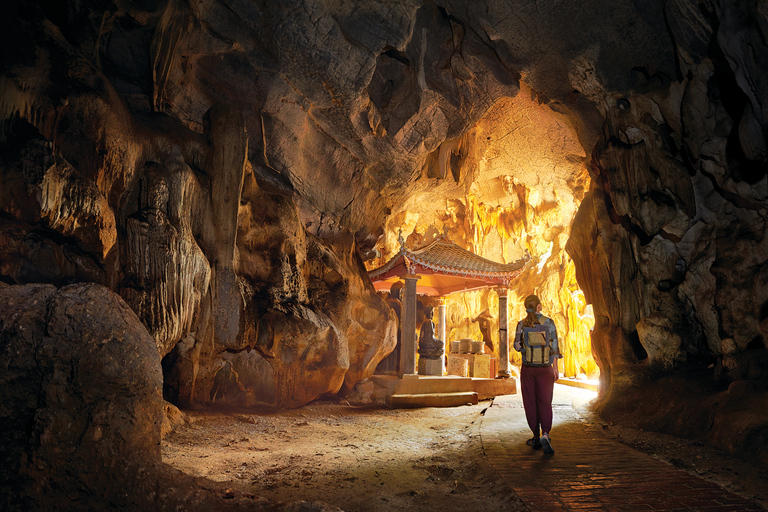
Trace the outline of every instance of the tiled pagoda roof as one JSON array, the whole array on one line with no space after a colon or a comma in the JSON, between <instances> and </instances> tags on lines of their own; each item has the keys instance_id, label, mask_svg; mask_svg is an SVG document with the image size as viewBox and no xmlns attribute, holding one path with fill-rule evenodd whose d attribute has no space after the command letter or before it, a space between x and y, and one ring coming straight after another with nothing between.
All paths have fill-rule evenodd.
<instances>
[{"instance_id":1,"label":"tiled pagoda roof","mask_svg":"<svg viewBox=\"0 0 768 512\"><path fill-rule=\"evenodd\" d=\"M521 273L530 257L527 253L525 258L508 264L498 263L479 256L458 246L449 240L444 235L421 248L410 251L401 241L401 249L393 258L379 268L369 271L369 276L374 283L381 280L391 280L394 276L431 274L437 276L441 275L472 280L471 286L464 285L466 289L475 289L485 286L507 285Z\"/></svg>"}]
</instances>

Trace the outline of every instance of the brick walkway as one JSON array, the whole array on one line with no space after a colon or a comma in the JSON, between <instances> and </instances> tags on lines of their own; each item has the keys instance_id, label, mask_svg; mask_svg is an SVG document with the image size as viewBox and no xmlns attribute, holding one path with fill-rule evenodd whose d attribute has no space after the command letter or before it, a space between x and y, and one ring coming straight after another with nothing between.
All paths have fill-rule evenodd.
<instances>
[{"instance_id":1,"label":"brick walkway","mask_svg":"<svg viewBox=\"0 0 768 512\"><path fill-rule=\"evenodd\" d=\"M526 423L520 395L497 397L486 412L480 429L484 452L491 465L532 512L577 511L605 511L616 512L633 511L762 512L763 508L712 483L698 478L654 458L604 437L600 431L584 421L570 404L574 393L556 385L552 439L556 454L549 456L524 444L531 434Z\"/></svg>"}]
</instances>

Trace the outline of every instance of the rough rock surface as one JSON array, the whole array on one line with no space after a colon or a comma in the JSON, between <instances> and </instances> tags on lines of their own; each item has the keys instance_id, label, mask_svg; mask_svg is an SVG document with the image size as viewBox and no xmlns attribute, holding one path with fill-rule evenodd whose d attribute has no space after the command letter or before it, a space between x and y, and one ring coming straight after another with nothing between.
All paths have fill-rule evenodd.
<instances>
[{"instance_id":1,"label":"rough rock surface","mask_svg":"<svg viewBox=\"0 0 768 512\"><path fill-rule=\"evenodd\" d=\"M758 149L766 142L766 117L752 116L763 104L765 68L758 64L768 58L768 48L761 42L745 57L743 50L753 38L765 33L766 12L755 2L739 7L726 3L712 2L695 9L683 2L668 2L665 10L678 61L678 72L672 76L645 69L643 84L615 99L605 110L604 136L594 149L590 169L594 185L576 217L568 248L576 263L578 279L595 312L598 326L593 339L608 329L621 329L626 348L609 350L598 342L603 380L607 385L618 378L627 385L660 363L669 370L674 360L686 360L714 366L714 376L727 381L765 378L766 341L761 327L765 316L765 199L767 154ZM735 20L751 15L760 21L750 30Z\"/></svg>"},{"instance_id":2,"label":"rough rock surface","mask_svg":"<svg viewBox=\"0 0 768 512\"><path fill-rule=\"evenodd\" d=\"M67 489L66 499L81 503L120 493L123 483L115 480L117 470L140 454L148 460L159 461L160 414L162 376L154 343L133 313L117 295L98 285L78 284L58 290L52 285L9 286L0 290L0 335L3 357L2 389L6 390L2 406L3 430L12 440L2 445L4 465L2 479L6 504L20 505L22 500L37 495L40 501L30 508L56 508L55 501L46 505L46 498L56 500L54 489Z\"/></svg>"},{"instance_id":3,"label":"rough rock surface","mask_svg":"<svg viewBox=\"0 0 768 512\"><path fill-rule=\"evenodd\" d=\"M680 364L703 366L717 385L768 379L768 231L765 220L768 201L768 13L763 2L700 1L472 2L398 2L171 0L158 4L129 0L33 3L14 0L3 9L0 95L0 280L7 284L92 282L102 284L123 296L152 336L162 362L164 395L178 405L218 403L296 407L364 380L395 345L395 315L369 284L364 269L396 250L399 229L413 245L445 230L458 242L490 259L512 261L528 250L532 263L512 290L510 318L522 316L518 298L538 292L564 338L566 375L600 373L606 402ZM451 337L480 337L471 319L487 310L497 319L495 292L487 291L449 303Z\"/></svg>"},{"instance_id":4,"label":"rough rock surface","mask_svg":"<svg viewBox=\"0 0 768 512\"><path fill-rule=\"evenodd\" d=\"M187 8L171 1L163 12L140 12L127 5L104 15L102 31L114 30L115 39L85 30L78 33L73 26L96 14L86 5L64 13L17 5L18 24L8 28L34 52L4 60L3 88L4 154L2 201L4 216L0 223L4 280L11 283L92 281L108 285L127 301L153 336L163 361L165 396L182 406L213 401L241 405L299 406L370 376L378 362L393 348L391 312L369 286L349 228L337 229L321 240L297 206L305 203L296 187L261 168L257 174L249 143L260 138L250 126L252 111L233 105L229 98L195 98L189 109L205 108L191 123L189 114L165 115L169 71L179 43L179 30L194 39L199 32L177 22L190 14ZM140 91L128 80L146 80L154 104L135 104ZM142 78L132 66L150 65L142 51L154 58L156 69ZM227 382L218 372L227 362L234 367ZM193 45L212 46L223 51L213 40L197 40ZM87 46L99 57L93 62L84 57L88 51ZM186 95L194 91L176 87L175 94ZM323 194L314 178L310 190ZM61 86L55 98L47 91ZM353 191L345 180L345 194ZM230 74L234 86L240 79Z\"/></svg>"},{"instance_id":5,"label":"rough rock surface","mask_svg":"<svg viewBox=\"0 0 768 512\"><path fill-rule=\"evenodd\" d=\"M5 393L0 408L0 422L5 438L0 447L3 464L0 470L0 507L4 510L100 510L107 509L146 510L299 510L301 503L280 506L214 482L189 477L161 463L160 441L162 417L162 378L156 344L134 313L117 294L97 284L75 284L58 289L51 285L4 286L0 290L0 352L3 362L0 384ZM305 504L301 510L337 510L321 504Z\"/></svg>"}]
</instances>

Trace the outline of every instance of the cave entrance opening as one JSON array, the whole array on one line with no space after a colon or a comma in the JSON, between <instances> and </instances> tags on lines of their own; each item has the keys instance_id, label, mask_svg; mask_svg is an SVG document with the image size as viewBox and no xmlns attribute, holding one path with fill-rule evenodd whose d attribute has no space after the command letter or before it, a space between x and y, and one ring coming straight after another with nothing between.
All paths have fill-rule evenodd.
<instances>
[{"instance_id":1,"label":"cave entrance opening","mask_svg":"<svg viewBox=\"0 0 768 512\"><path fill-rule=\"evenodd\" d=\"M511 329L525 314L523 300L529 293L541 297L545 314L555 320L564 356L560 369L562 376L596 384L600 373L592 353L590 335L594 325L594 316L577 281L574 262L565 250L574 217L590 184L585 151L569 118L537 100L537 95L523 84L517 97L499 99L471 129L459 137L444 141L425 157L421 174L400 204L393 205L376 251L377 257L366 262L368 271L382 266L399 251L399 236L411 247L423 246L440 235L446 235L460 247L490 260L505 263L517 261L529 254L532 261L509 288L508 316ZM491 322L491 332L498 332L499 316L497 294L493 288L448 295L444 300L446 328L446 340L483 339L481 324ZM436 306L435 300L422 295L418 307ZM509 355L515 368L521 364L519 354L512 350Z\"/></svg>"}]
</instances>

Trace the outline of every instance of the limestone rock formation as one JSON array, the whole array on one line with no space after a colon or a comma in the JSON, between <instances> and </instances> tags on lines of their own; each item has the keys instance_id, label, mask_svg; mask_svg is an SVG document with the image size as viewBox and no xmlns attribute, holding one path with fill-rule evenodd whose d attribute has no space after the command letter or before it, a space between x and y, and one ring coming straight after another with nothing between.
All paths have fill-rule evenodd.
<instances>
[{"instance_id":1,"label":"limestone rock formation","mask_svg":"<svg viewBox=\"0 0 768 512\"><path fill-rule=\"evenodd\" d=\"M637 325L639 341L647 355L648 364L657 366L664 370L672 370L680 363L685 362L686 353L681 351L682 337L676 330L668 317L658 314L652 314L641 319Z\"/></svg>"},{"instance_id":2,"label":"limestone rock formation","mask_svg":"<svg viewBox=\"0 0 768 512\"><path fill-rule=\"evenodd\" d=\"M0 287L0 349L5 367L0 377L0 387L5 391L0 410L0 425L6 438L0 446L3 463L0 473L0 506L4 510L93 510L119 508L137 510L212 510L338 510L321 504L290 504L278 506L226 486L187 476L161 463L160 440L163 411L162 378L156 344L133 311L113 292L97 284L75 284L58 289L50 284Z\"/></svg>"},{"instance_id":3,"label":"limestone rock formation","mask_svg":"<svg viewBox=\"0 0 768 512\"><path fill-rule=\"evenodd\" d=\"M566 376L600 374L605 402L675 366L701 366L716 385L768 379L766 203L768 196L768 13L761 1L572 2L420 1L397 2L172 0L158 4L128 0L44 2L12 1L3 10L0 88L0 281L9 284L98 282L122 296L152 336L162 367L164 395L177 405L297 406L364 381L395 345L395 314L371 288L365 270L396 250L400 230L412 245L441 232L486 258L511 262L529 251L532 263L511 290L510 319L522 317L520 298L537 292L564 339ZM498 319L494 291L449 300L449 338L481 337L471 320L486 309Z\"/></svg>"},{"instance_id":4,"label":"limestone rock formation","mask_svg":"<svg viewBox=\"0 0 768 512\"><path fill-rule=\"evenodd\" d=\"M768 56L765 45L744 61L736 40L750 40L755 33L730 34L728 26L737 18L751 13L765 21L756 4L740 10L731 5L713 3L697 12L681 2L669 2L666 11L680 64L677 77L646 73L644 86L618 98L606 112L604 140L594 148L591 170L596 183L573 224L583 231L569 240L569 250L578 265L579 280L598 317L622 329L632 350L615 353L624 360L611 363L637 374L662 359L667 367L680 356L727 368L715 373L732 379L757 378L767 348L760 330L764 300L762 286L765 259L763 221L766 157L756 149L766 138L765 120L753 124L752 113L756 106L754 85L747 85L739 76L755 74L753 84L760 83L764 70L754 64L732 73L734 62L757 62ZM748 363L735 363L734 353L749 348ZM609 382L614 374L609 365L601 365L604 379ZM730 340L729 354L722 350L723 338Z\"/></svg>"},{"instance_id":5,"label":"limestone rock formation","mask_svg":"<svg viewBox=\"0 0 768 512\"><path fill-rule=\"evenodd\" d=\"M137 455L160 461L159 445L162 377L158 363L159 355L151 338L130 309L112 292L97 285L70 285L59 291L51 285L8 286L0 290L0 327L5 365L2 388L9 391L2 403L3 430L14 442L2 444L4 465L2 469L3 495L7 505L18 505L31 496L39 496L39 502L30 504L32 509L57 508L55 489L67 489L71 501L98 503L105 496L118 495L125 482L116 481L116 475L124 464L133 462Z\"/></svg>"},{"instance_id":6,"label":"limestone rock formation","mask_svg":"<svg viewBox=\"0 0 768 512\"><path fill-rule=\"evenodd\" d=\"M166 395L178 404L209 403L214 377L226 358L256 348L245 368L235 365L250 386L244 396L220 394L216 400L241 405L299 406L371 375L378 361L393 349L391 312L371 290L348 228L336 227L326 239L316 238L298 207L308 205L288 184L271 174L257 173L249 157L249 140L258 140L254 132L245 133L249 119L241 110L221 101L200 100L205 109L189 129L175 118L131 103L135 97L123 90L127 76L107 78L111 64L85 59L70 30L78 17L92 15L86 9L72 13L73 19L55 19L62 27L41 20L59 14L18 6L21 24L9 30L42 51L26 60L8 61L3 78L6 162L2 192L3 276L10 283L91 281L102 283L121 293L153 336L164 365ZM97 36L95 53L107 61L150 45L157 70L146 80L156 80L154 110L166 110L169 59L174 59L185 9L172 1L164 12L119 11L119 16L129 16L131 28L153 34L151 42L109 22L120 36L103 49ZM72 87L57 103L45 94L62 80ZM275 347L292 348L278 356Z\"/></svg>"}]
</instances>

